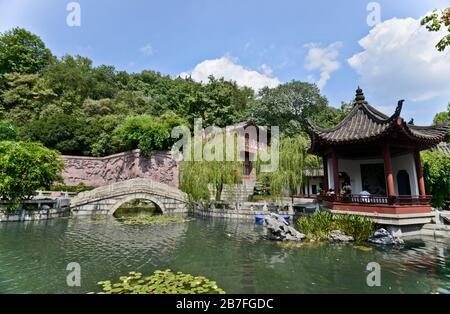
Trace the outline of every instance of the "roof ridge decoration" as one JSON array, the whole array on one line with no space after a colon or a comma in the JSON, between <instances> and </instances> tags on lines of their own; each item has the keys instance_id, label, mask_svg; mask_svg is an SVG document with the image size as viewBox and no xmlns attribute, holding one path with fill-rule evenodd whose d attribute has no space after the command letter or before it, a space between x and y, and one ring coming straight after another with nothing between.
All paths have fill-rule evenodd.
<instances>
[{"instance_id":1,"label":"roof ridge decoration","mask_svg":"<svg viewBox=\"0 0 450 314\"><path fill-rule=\"evenodd\" d=\"M355 99L353 103L353 107L349 114L339 123L335 126L330 128L325 128L321 127L314 123L311 119L307 119L308 124L312 129L317 131L326 133L333 132L341 128L346 125L348 121L352 119L361 109L373 120L379 124L387 124L391 123L399 118L402 110L403 106L405 100L400 100L397 105L394 114L389 117L369 105L365 98L364 94L361 88L358 86Z\"/></svg>"}]
</instances>

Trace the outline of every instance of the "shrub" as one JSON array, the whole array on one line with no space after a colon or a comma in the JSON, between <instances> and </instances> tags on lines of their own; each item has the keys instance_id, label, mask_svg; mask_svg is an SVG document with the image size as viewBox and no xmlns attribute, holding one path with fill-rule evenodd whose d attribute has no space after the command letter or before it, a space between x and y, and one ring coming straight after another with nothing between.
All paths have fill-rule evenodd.
<instances>
[{"instance_id":1,"label":"shrub","mask_svg":"<svg viewBox=\"0 0 450 314\"><path fill-rule=\"evenodd\" d=\"M308 239L325 240L329 239L331 231L335 230L339 230L347 235L352 236L357 243L367 241L368 237L371 236L374 230L374 223L368 218L355 215L349 215L341 214L343 215L333 214L329 212L321 211L309 216L303 217L298 220L298 226L301 232L305 234Z\"/></svg>"},{"instance_id":2,"label":"shrub","mask_svg":"<svg viewBox=\"0 0 450 314\"><path fill-rule=\"evenodd\" d=\"M192 275L186 274L179 272L175 274L170 270L166 270L164 271L156 271L152 276L144 276L140 273L130 272L128 276L123 276L119 278L120 282L116 283L112 283L109 281L103 281L98 283L102 288L103 292L99 294L224 294L225 292L217 286L216 282L210 280L201 276L197 277Z\"/></svg>"},{"instance_id":3,"label":"shrub","mask_svg":"<svg viewBox=\"0 0 450 314\"><path fill-rule=\"evenodd\" d=\"M79 193L89 191L94 189L95 187L88 186L83 183L80 183L80 184L76 186L58 185L53 185L50 187L50 191L60 191L72 193Z\"/></svg>"},{"instance_id":4,"label":"shrub","mask_svg":"<svg viewBox=\"0 0 450 314\"><path fill-rule=\"evenodd\" d=\"M360 216L354 215L335 215L335 222L338 229L343 232L347 235L352 236L357 243L365 242L372 235L374 231L374 223L368 218Z\"/></svg>"}]
</instances>

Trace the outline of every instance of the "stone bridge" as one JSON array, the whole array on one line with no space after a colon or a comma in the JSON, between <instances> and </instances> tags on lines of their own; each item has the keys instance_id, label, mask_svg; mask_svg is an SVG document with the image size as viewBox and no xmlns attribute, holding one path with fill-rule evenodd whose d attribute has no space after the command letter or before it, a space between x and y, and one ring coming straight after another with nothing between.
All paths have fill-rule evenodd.
<instances>
[{"instance_id":1,"label":"stone bridge","mask_svg":"<svg viewBox=\"0 0 450 314\"><path fill-rule=\"evenodd\" d=\"M139 178L115 183L95 189L91 191L81 193L74 197L71 201L70 207L74 216L84 215L103 214L111 215L122 205L136 199L142 199L150 201L160 208L163 213L184 213L188 211L188 199L187 194L175 188L162 183L156 182L150 179L145 179Z\"/></svg>"}]
</instances>

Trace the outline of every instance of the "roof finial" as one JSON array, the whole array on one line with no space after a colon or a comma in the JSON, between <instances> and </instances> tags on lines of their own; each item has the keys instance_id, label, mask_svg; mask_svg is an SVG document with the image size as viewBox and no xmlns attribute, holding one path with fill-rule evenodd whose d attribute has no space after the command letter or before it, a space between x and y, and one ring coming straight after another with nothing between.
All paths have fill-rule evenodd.
<instances>
[{"instance_id":1,"label":"roof finial","mask_svg":"<svg viewBox=\"0 0 450 314\"><path fill-rule=\"evenodd\" d=\"M363 102L365 101L365 97L363 91L360 87L359 85L357 91L356 89L356 94L355 101L358 102Z\"/></svg>"}]
</instances>

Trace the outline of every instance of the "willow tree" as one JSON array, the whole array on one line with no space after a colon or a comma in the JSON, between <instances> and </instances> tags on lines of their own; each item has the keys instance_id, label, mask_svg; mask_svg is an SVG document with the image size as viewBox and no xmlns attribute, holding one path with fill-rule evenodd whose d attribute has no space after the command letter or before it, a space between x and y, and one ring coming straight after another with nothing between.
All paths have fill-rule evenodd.
<instances>
[{"instance_id":1,"label":"willow tree","mask_svg":"<svg viewBox=\"0 0 450 314\"><path fill-rule=\"evenodd\" d=\"M294 137L283 137L280 142L279 164L277 169L275 171L267 173L261 173L259 170L262 163L258 161L258 165L257 169L259 178L264 179L269 182L270 194L276 197L280 197L288 193L292 195L297 193L298 188L305 182L305 169L312 168L318 168L320 165L320 159L307 153L307 149L309 145L308 139L301 134Z\"/></svg>"},{"instance_id":2,"label":"willow tree","mask_svg":"<svg viewBox=\"0 0 450 314\"><path fill-rule=\"evenodd\" d=\"M231 161L227 161L226 154L226 149L225 145L221 145L215 149L223 149L222 158L217 158L213 160L204 159L205 151L208 145L207 140L201 142L200 148L202 153L200 160L195 158L195 149L194 145L188 146L187 151L191 158L185 158L180 163L181 172L180 179L180 189L188 194L192 201L209 201L212 190L215 195L215 201L219 202L226 185L231 185L241 183L243 170L243 162L238 159L238 151L235 145L234 156ZM232 188L228 190L231 197L234 192ZM212 153L215 154L214 150Z\"/></svg>"}]
</instances>

